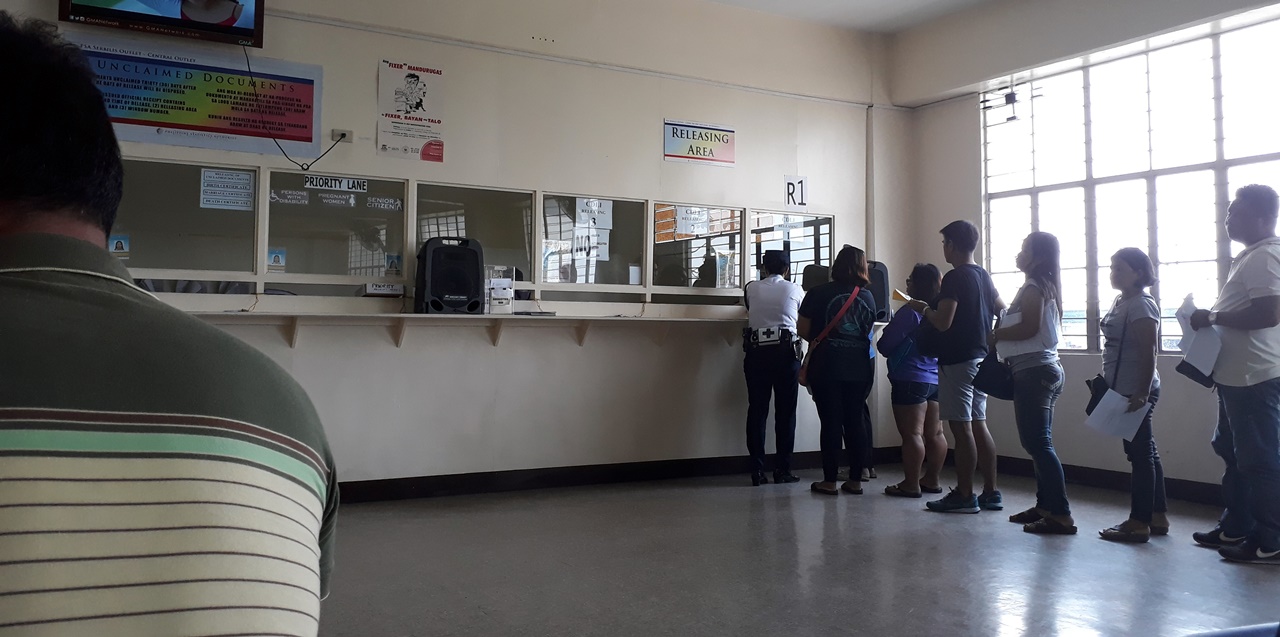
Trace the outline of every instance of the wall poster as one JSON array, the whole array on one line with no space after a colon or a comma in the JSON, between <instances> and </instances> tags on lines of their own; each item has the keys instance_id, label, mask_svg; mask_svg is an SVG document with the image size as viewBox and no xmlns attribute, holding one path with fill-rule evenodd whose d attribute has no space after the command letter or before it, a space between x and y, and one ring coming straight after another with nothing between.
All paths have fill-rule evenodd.
<instances>
[{"instance_id":1,"label":"wall poster","mask_svg":"<svg viewBox=\"0 0 1280 637\"><path fill-rule=\"evenodd\" d=\"M377 151L379 156L392 157L417 161L444 162L444 142L442 132L442 117L440 109L443 71L429 67L382 59L379 64L378 93Z\"/></svg>"}]
</instances>

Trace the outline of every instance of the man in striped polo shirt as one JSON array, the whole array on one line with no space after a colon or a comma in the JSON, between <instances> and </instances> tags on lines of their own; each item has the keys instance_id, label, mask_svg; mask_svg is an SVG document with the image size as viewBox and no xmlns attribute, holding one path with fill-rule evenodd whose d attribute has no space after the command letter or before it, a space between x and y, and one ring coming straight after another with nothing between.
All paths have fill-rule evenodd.
<instances>
[{"instance_id":1,"label":"man in striped polo shirt","mask_svg":"<svg viewBox=\"0 0 1280 637\"><path fill-rule=\"evenodd\" d=\"M118 147L90 67L76 48L59 39L52 24L18 21L0 10L0 57L12 87L0 102L0 322L0 635L315 635L331 569L338 490L332 458L315 410L304 391L278 366L246 344L168 306L133 285L127 269L103 249L121 197L123 169Z\"/></svg>"}]
</instances>

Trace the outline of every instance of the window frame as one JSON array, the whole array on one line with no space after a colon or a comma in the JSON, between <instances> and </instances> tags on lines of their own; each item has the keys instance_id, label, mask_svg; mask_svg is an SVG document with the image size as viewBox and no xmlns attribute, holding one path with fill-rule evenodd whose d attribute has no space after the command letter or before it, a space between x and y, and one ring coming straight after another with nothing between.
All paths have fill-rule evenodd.
<instances>
[{"instance_id":1,"label":"window frame","mask_svg":"<svg viewBox=\"0 0 1280 637\"><path fill-rule=\"evenodd\" d=\"M1160 178L1198 172L1211 172L1214 180L1214 213L1218 289L1225 282L1232 259L1231 243L1223 225L1230 200L1228 175L1231 168L1280 160L1280 148L1270 153L1228 158L1225 153L1222 61L1220 39L1223 35L1278 21L1274 18L1182 40L1171 39L1160 45L1133 51L1124 55L1108 56L1106 52L1095 57L1098 61L994 88L982 94L984 98L997 97L1012 89L1021 95L1035 95L1036 83L1070 73L1082 73L1085 167L1084 179L1038 186L1035 179L1034 142L1032 137L1031 186L995 192L989 191L992 176L989 161L989 128L1005 122L993 119L993 113L1003 114L999 106L983 111L982 124L984 265L990 270L993 262L992 229L992 203L1003 199L1029 196L1032 231L1040 229L1039 198L1042 193L1073 188L1083 188L1084 197L1088 348L1062 351L1097 354L1101 351L1100 319L1111 291L1099 274L1108 265L1098 253L1097 187L1112 183L1143 180L1147 188L1147 251L1157 269L1158 280L1162 266L1207 261L1203 260L1173 260L1163 263L1160 255L1157 197L1157 182ZM1211 41L1212 86L1214 108L1215 158L1199 163L1158 168L1151 168L1151 93L1147 86L1148 169L1100 177L1094 176L1091 69L1099 65L1148 55L1170 48L1206 40ZM1157 281L1151 291L1163 307L1168 304ZM1162 338L1159 353L1174 354L1177 350L1166 349ZM1142 79L1148 83L1150 63ZM1028 131L1035 131L1033 121L1027 124ZM1032 100L1031 119L1036 116Z\"/></svg>"}]
</instances>

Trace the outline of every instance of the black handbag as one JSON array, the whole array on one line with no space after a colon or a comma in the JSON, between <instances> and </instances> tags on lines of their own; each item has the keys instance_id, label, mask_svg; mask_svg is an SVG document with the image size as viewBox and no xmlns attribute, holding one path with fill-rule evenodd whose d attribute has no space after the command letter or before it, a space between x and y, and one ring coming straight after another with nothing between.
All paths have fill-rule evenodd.
<instances>
[{"instance_id":1,"label":"black handbag","mask_svg":"<svg viewBox=\"0 0 1280 637\"><path fill-rule=\"evenodd\" d=\"M1176 366L1175 371L1183 375L1197 383L1207 388L1213 389L1216 384L1211 375L1206 375L1193 365L1184 360Z\"/></svg>"},{"instance_id":2,"label":"black handbag","mask_svg":"<svg viewBox=\"0 0 1280 637\"><path fill-rule=\"evenodd\" d=\"M979 363L978 369L973 380L973 386L977 389L992 397L1003 400L1014 400L1014 385L1013 374L1009 366L998 359L994 347L985 359Z\"/></svg>"},{"instance_id":3,"label":"black handbag","mask_svg":"<svg viewBox=\"0 0 1280 637\"><path fill-rule=\"evenodd\" d=\"M1112 385L1105 378L1103 374L1099 373L1093 379L1085 380L1086 384L1090 391L1090 399L1086 406L1085 413L1090 416ZM1116 364L1116 375L1118 375L1122 358L1124 341L1127 334L1128 321L1123 322ZM1127 319L1128 313L1126 310L1125 318Z\"/></svg>"}]
</instances>

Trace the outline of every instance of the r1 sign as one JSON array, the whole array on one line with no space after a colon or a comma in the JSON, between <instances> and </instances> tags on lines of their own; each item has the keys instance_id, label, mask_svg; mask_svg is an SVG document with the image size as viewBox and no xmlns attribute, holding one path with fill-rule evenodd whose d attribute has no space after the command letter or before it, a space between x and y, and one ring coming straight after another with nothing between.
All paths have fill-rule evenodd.
<instances>
[{"instance_id":1,"label":"r1 sign","mask_svg":"<svg viewBox=\"0 0 1280 637\"><path fill-rule=\"evenodd\" d=\"M784 206L785 210L789 212L805 212L808 210L807 205L807 190L808 188L807 177L788 175L785 177Z\"/></svg>"}]
</instances>

